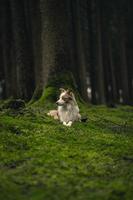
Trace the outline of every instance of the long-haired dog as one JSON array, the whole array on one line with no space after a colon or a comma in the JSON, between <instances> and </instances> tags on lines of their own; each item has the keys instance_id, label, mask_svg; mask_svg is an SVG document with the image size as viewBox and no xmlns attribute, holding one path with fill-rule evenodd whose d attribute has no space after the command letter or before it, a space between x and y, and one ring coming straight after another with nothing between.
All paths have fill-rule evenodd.
<instances>
[{"instance_id":1,"label":"long-haired dog","mask_svg":"<svg viewBox=\"0 0 133 200\"><path fill-rule=\"evenodd\" d=\"M71 126L74 121L81 121L81 116L79 112L79 108L74 95L72 91L68 89L66 90L62 88L60 90L61 92L59 98L56 103L58 105L58 109L56 110L52 110L47 113L50 116L54 117L54 119L59 119L63 124L63 125L67 126Z\"/></svg>"}]
</instances>

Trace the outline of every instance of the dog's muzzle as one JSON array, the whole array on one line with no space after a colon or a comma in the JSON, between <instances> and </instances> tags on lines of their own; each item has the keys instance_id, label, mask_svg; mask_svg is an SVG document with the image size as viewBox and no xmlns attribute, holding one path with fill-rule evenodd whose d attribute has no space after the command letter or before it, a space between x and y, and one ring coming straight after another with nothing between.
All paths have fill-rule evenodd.
<instances>
[{"instance_id":1,"label":"dog's muzzle","mask_svg":"<svg viewBox=\"0 0 133 200\"><path fill-rule=\"evenodd\" d=\"M62 106L66 103L63 101L59 101L59 100L55 103L59 106Z\"/></svg>"}]
</instances>

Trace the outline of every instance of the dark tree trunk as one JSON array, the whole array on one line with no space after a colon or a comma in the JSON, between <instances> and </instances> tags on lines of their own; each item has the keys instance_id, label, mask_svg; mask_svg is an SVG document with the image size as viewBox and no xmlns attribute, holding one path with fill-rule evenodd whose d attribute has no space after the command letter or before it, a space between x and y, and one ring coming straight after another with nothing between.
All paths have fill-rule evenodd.
<instances>
[{"instance_id":1,"label":"dark tree trunk","mask_svg":"<svg viewBox=\"0 0 133 200\"><path fill-rule=\"evenodd\" d=\"M77 49L76 31L75 22L76 18L75 3L74 1L68 0L67 1L67 8L69 28L69 38L70 36L69 45L70 59L71 67L71 71L73 75L75 82L75 89L76 87L79 91L79 84L80 80L79 79L78 66Z\"/></svg>"},{"instance_id":2,"label":"dark tree trunk","mask_svg":"<svg viewBox=\"0 0 133 200\"><path fill-rule=\"evenodd\" d=\"M67 9L67 0L60 0L56 1L52 0L41 0L40 9L41 7L42 27L42 33L41 37L42 41L42 63L43 69L42 73L44 77L44 86L45 88L50 79L52 80L53 78L57 76L61 76L64 71L70 70L70 62L69 41L69 27Z\"/></svg>"},{"instance_id":3,"label":"dark tree trunk","mask_svg":"<svg viewBox=\"0 0 133 200\"><path fill-rule=\"evenodd\" d=\"M12 19L13 41L14 47L14 52L16 71L16 77L13 78L16 79L16 85L17 97L24 99L30 99L32 95L34 87L34 73L32 59L32 54L30 46L31 45L28 36L28 32L26 27L25 18L24 2L20 0L21 1L15 0L10 0L11 13Z\"/></svg>"},{"instance_id":4,"label":"dark tree trunk","mask_svg":"<svg viewBox=\"0 0 133 200\"><path fill-rule=\"evenodd\" d=\"M11 25L10 27L11 22L10 19L11 19L9 7L9 2L7 1L2 0L2 4L0 8L1 8L1 26L2 24L1 31L2 46L3 64L4 73L5 85L5 94L6 98L10 98L8 97L12 96L12 79L11 81L12 75L12 68L11 55L12 49L11 44L12 46L12 42Z\"/></svg>"},{"instance_id":5,"label":"dark tree trunk","mask_svg":"<svg viewBox=\"0 0 133 200\"><path fill-rule=\"evenodd\" d=\"M40 5L40 1L33 0L29 0L30 13L29 15L31 22L31 34L32 42L33 54L34 62L35 80L35 90L33 95L32 100L36 100L39 99L42 94L44 85L44 81L45 77L43 73L43 70L44 66L42 64L42 48L41 33L42 29L41 24L41 20Z\"/></svg>"},{"instance_id":6,"label":"dark tree trunk","mask_svg":"<svg viewBox=\"0 0 133 200\"><path fill-rule=\"evenodd\" d=\"M76 46L75 50L76 52L77 64L78 78L77 80L79 81L78 86L79 84L79 90L81 95L85 101L88 101L87 90L87 81L86 83L87 75L87 70L86 72L87 66L86 67L87 61L87 59L85 53L86 53L85 44L85 31L84 29L86 24L85 19L87 20L87 18L85 18L87 15L87 1L81 2L78 0L76 0L76 4L75 7L73 6L74 17L75 31L75 41Z\"/></svg>"},{"instance_id":7,"label":"dark tree trunk","mask_svg":"<svg viewBox=\"0 0 133 200\"><path fill-rule=\"evenodd\" d=\"M127 17L126 21L127 29L127 58L128 72L129 88L130 104L133 105L133 27L131 26L133 17L133 1L128 1L127 7L128 5L127 12Z\"/></svg>"},{"instance_id":8,"label":"dark tree trunk","mask_svg":"<svg viewBox=\"0 0 133 200\"><path fill-rule=\"evenodd\" d=\"M89 54L90 52L90 68L88 70L89 74L90 72L91 84L91 101L93 104L97 104L98 103L97 94L97 89L98 91L97 84L97 70L96 72L97 58L96 51L97 47L97 43L96 39L97 37L96 32L97 34L96 17L96 2L94 0L90 0L88 3L88 13L89 29L90 27L89 34L90 51Z\"/></svg>"},{"instance_id":9,"label":"dark tree trunk","mask_svg":"<svg viewBox=\"0 0 133 200\"><path fill-rule=\"evenodd\" d=\"M102 48L102 61L103 67L104 83L105 93L106 103L110 106L114 106L117 97L116 86L116 78L114 61L113 54L113 48L112 44L113 38L112 29L114 28L112 24L113 24L112 18L114 15L114 6L112 12L112 5L108 3L105 1L101 2L100 7L99 5L101 12L101 28Z\"/></svg>"},{"instance_id":10,"label":"dark tree trunk","mask_svg":"<svg viewBox=\"0 0 133 200\"><path fill-rule=\"evenodd\" d=\"M2 41L1 43L2 39L2 35L0 30L0 99L5 99L6 98L5 89L5 80L4 67L3 58L2 45ZM1 14L0 16L0 21L1 19ZM1 24L1 20L0 22Z\"/></svg>"},{"instance_id":11,"label":"dark tree trunk","mask_svg":"<svg viewBox=\"0 0 133 200\"><path fill-rule=\"evenodd\" d=\"M102 26L102 16L101 12L102 2L99 2L99 0L97 0L96 3L97 20L97 62L98 60L97 65L97 80L98 96L98 103L103 104L105 103L105 91L104 76L103 61L103 57L102 53L103 53L102 45L104 45L104 42L102 40L102 35L103 31ZM104 59L106 59L105 56Z\"/></svg>"},{"instance_id":12,"label":"dark tree trunk","mask_svg":"<svg viewBox=\"0 0 133 200\"><path fill-rule=\"evenodd\" d=\"M111 104L115 104L117 101L117 94L116 83L116 79L115 66L113 60L112 44L112 35L110 34L111 30L108 30L108 35L109 39L108 37L109 52L110 67L110 71L111 81L110 79L111 89L110 91L111 95L110 100L112 101L108 102Z\"/></svg>"},{"instance_id":13,"label":"dark tree trunk","mask_svg":"<svg viewBox=\"0 0 133 200\"><path fill-rule=\"evenodd\" d=\"M128 73L127 61L126 48L126 34L125 25L125 21L124 17L121 17L120 24L120 57L121 61L120 63L121 69L120 73L121 73L122 82L121 82L123 101L124 104L129 104L129 88Z\"/></svg>"}]
</instances>

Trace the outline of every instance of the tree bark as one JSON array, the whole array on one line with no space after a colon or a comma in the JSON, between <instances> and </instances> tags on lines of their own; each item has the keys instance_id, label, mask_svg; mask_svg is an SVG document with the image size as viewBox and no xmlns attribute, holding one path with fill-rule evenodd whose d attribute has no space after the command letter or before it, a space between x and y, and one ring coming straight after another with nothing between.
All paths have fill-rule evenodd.
<instances>
[{"instance_id":1,"label":"tree bark","mask_svg":"<svg viewBox=\"0 0 133 200\"><path fill-rule=\"evenodd\" d=\"M128 73L129 89L129 104L132 105L133 105L133 65L132 67L133 63L133 27L131 26L133 17L133 1L128 1L127 4L127 10L126 21L127 37L126 47L127 55L127 61Z\"/></svg>"},{"instance_id":2,"label":"tree bark","mask_svg":"<svg viewBox=\"0 0 133 200\"><path fill-rule=\"evenodd\" d=\"M43 73L43 69L44 67L42 64L42 48L41 33L42 29L41 24L41 20L40 5L40 1L33 0L29 0L29 4L30 10L29 15L31 23L31 32L32 42L34 66L35 80L35 89L32 97L32 101L39 99L42 94L44 85L44 81L45 77Z\"/></svg>"},{"instance_id":3,"label":"tree bark","mask_svg":"<svg viewBox=\"0 0 133 200\"><path fill-rule=\"evenodd\" d=\"M100 104L104 104L106 102L105 95L105 90L104 75L103 58L103 46L104 44L102 40L102 35L103 31L102 26L102 15L101 13L102 9L101 11L102 3L97 0L96 1L96 28L97 26L96 33L97 31L96 38L96 50L95 48L96 52L96 58L97 60L96 65L96 69L95 74L96 72L97 86L97 96L96 94L97 102Z\"/></svg>"},{"instance_id":4,"label":"tree bark","mask_svg":"<svg viewBox=\"0 0 133 200\"><path fill-rule=\"evenodd\" d=\"M112 105L116 103L118 103L117 96L116 77L115 68L115 64L113 58L112 43L112 37L111 33L110 35L111 31L108 27L108 38L109 36L108 40L109 52L110 68L111 84L111 92L110 90L111 94L111 102L110 102Z\"/></svg>"},{"instance_id":5,"label":"tree bark","mask_svg":"<svg viewBox=\"0 0 133 200\"><path fill-rule=\"evenodd\" d=\"M55 77L59 76L64 72L70 70L70 62L69 41L69 30L68 26L69 26L68 22L67 7L67 0L60 0L56 1L52 0L40 0L41 17L42 25L42 33L41 37L42 43L42 63L43 69L42 73L44 77L44 83L43 81L44 89L51 78L51 80Z\"/></svg>"},{"instance_id":6,"label":"tree bark","mask_svg":"<svg viewBox=\"0 0 133 200\"><path fill-rule=\"evenodd\" d=\"M28 35L26 27L25 18L24 2L20 0L21 1L15 0L10 0L11 14L12 20L13 40L14 48L14 52L16 71L16 77L13 78L16 79L16 85L17 97L24 99L30 99L32 95L34 88L34 72L32 64L32 59L33 59L30 46L30 43L28 39Z\"/></svg>"},{"instance_id":7,"label":"tree bark","mask_svg":"<svg viewBox=\"0 0 133 200\"><path fill-rule=\"evenodd\" d=\"M12 79L11 81L12 73L12 65L11 58L12 46L11 48L12 43L12 39L11 28L10 23L11 25L10 17L11 19L9 7L9 2L7 1L2 0L1 11L1 21L2 25L1 30L2 46L3 64L5 83L5 94L6 98L10 98L8 97L12 96Z\"/></svg>"},{"instance_id":8,"label":"tree bark","mask_svg":"<svg viewBox=\"0 0 133 200\"><path fill-rule=\"evenodd\" d=\"M75 7L73 6L74 17L75 35L75 41L76 46L75 51L76 51L77 65L78 77L77 81L78 80L79 91L82 97L85 101L88 101L87 90L87 80L86 82L87 76L87 65L86 67L87 62L85 52L86 51L84 41L85 33L84 29L85 21L85 17L84 15L88 14L86 13L87 5L86 1L82 2L81 2L78 0L76 0L76 4Z\"/></svg>"},{"instance_id":9,"label":"tree bark","mask_svg":"<svg viewBox=\"0 0 133 200\"><path fill-rule=\"evenodd\" d=\"M122 16L121 18L120 25L120 55L121 63L120 61L121 66L121 70L120 74L121 73L122 80L121 85L122 83L121 87L122 85L123 102L125 104L129 104L129 88L128 73L127 61L126 48L126 39L125 20Z\"/></svg>"}]
</instances>

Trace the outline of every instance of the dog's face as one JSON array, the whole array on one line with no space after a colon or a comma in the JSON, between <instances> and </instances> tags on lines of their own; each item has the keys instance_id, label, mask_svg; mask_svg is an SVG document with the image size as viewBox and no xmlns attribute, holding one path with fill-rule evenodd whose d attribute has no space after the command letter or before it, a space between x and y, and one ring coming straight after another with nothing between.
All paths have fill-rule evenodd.
<instances>
[{"instance_id":1,"label":"dog's face","mask_svg":"<svg viewBox=\"0 0 133 200\"><path fill-rule=\"evenodd\" d=\"M59 106L64 106L69 103L73 100L73 94L70 90L66 90L62 88L60 89L61 93L58 100L57 100L56 104Z\"/></svg>"}]
</instances>

